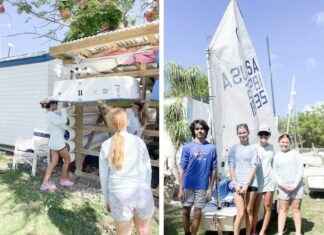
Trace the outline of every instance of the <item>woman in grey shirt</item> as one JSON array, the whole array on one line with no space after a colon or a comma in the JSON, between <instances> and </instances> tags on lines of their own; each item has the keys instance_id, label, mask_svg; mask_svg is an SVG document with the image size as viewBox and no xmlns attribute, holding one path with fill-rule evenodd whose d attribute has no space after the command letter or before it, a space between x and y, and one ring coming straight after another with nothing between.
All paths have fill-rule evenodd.
<instances>
[{"instance_id":1,"label":"woman in grey shirt","mask_svg":"<svg viewBox=\"0 0 324 235\"><path fill-rule=\"evenodd\" d=\"M291 141L291 137L287 134L283 134L279 136L279 141L280 151L275 154L273 166L274 174L275 179L278 185L279 210L278 221L278 234L282 235L284 228L288 211L290 205L293 210L293 217L296 231L296 235L301 235L301 211L300 211L303 195L304 197L303 180L302 181L303 173L303 163L301 155L295 150L290 150Z\"/></svg>"},{"instance_id":2,"label":"woman in grey shirt","mask_svg":"<svg viewBox=\"0 0 324 235\"><path fill-rule=\"evenodd\" d=\"M230 175L232 180L233 190L233 194L237 210L237 214L234 223L234 235L239 235L242 221L246 209L246 234L250 235L253 218L253 206L257 192L257 182L254 176L255 176L256 168L259 163L258 161L257 150L255 146L249 143L249 130L247 124L239 124L236 129L238 137L239 137L240 143L236 144L230 148L229 153L228 159Z\"/></svg>"}]
</instances>

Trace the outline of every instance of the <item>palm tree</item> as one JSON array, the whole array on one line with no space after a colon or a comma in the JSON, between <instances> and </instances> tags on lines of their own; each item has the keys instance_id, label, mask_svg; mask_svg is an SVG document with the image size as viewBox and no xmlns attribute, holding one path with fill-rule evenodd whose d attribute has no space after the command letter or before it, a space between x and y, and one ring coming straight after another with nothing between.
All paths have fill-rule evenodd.
<instances>
[{"instance_id":1,"label":"palm tree","mask_svg":"<svg viewBox=\"0 0 324 235\"><path fill-rule=\"evenodd\" d=\"M164 114L165 128L169 135L172 142L174 146L174 156L168 160L166 167L175 178L178 179L178 168L177 164L176 155L179 150L183 144L189 140L188 124L186 120L186 113L183 104L183 97L187 96L194 97L197 85L197 81L201 76L200 70L196 67L184 68L174 63L168 63L167 68L165 72L165 79L169 86L169 88L166 94L166 97L175 97L175 102L164 106Z\"/></svg>"}]
</instances>

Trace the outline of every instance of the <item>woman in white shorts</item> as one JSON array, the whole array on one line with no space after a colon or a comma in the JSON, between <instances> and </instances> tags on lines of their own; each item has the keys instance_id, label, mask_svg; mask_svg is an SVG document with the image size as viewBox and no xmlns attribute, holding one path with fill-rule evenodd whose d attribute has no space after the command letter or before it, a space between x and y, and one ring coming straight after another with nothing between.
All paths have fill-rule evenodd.
<instances>
[{"instance_id":1,"label":"woman in white shorts","mask_svg":"<svg viewBox=\"0 0 324 235\"><path fill-rule=\"evenodd\" d=\"M273 166L274 176L276 181L278 185L279 211L278 222L278 234L282 235L285 224L288 211L290 204L293 210L293 217L296 231L296 235L301 235L301 211L300 211L302 200L304 193L302 177L303 177L303 164L301 155L296 151L290 149L291 137L287 134L283 134L279 136L279 141L280 151L274 155L274 161Z\"/></svg>"},{"instance_id":2,"label":"woman in white shorts","mask_svg":"<svg viewBox=\"0 0 324 235\"><path fill-rule=\"evenodd\" d=\"M122 109L118 108L113 108L108 115L108 127L113 130L114 135L102 144L99 159L99 169L101 185L107 210L112 213L115 222L116 232L117 235L126 235L131 234L132 228L132 222L134 222L135 228L140 235L148 235L152 234L150 224L150 220L154 212L154 204L151 189L151 169L150 158L145 144L142 139L126 131L128 123L127 113Z\"/></svg>"},{"instance_id":3,"label":"woman in white shorts","mask_svg":"<svg viewBox=\"0 0 324 235\"><path fill-rule=\"evenodd\" d=\"M46 171L40 190L44 191L51 190L55 190L56 188L55 184L50 184L49 180L54 169L58 163L59 157L61 157L64 159L64 163L62 167L62 172L61 176L60 185L66 187L72 187L74 184L74 182L69 180L68 171L69 166L70 162L70 157L69 152L66 146L64 138L64 130L63 126L67 121L67 110L68 104L64 102L61 110L61 114L57 113L58 102L51 100L51 98L47 98L40 102L42 108L48 109L46 114L47 118L47 122L49 129L50 133L50 137L48 145L49 149L50 149L51 161Z\"/></svg>"},{"instance_id":4,"label":"woman in white shorts","mask_svg":"<svg viewBox=\"0 0 324 235\"><path fill-rule=\"evenodd\" d=\"M265 125L260 125L258 133L259 141L255 145L258 151L258 156L260 160L260 164L256 171L256 175L258 183L258 193L255 200L253 211L253 222L251 235L257 235L256 228L258 220L258 215L261 202L264 196L264 206L265 212L262 227L258 235L265 235L268 226L271 218L271 207L273 199L275 188L275 182L273 178L272 167L273 160L275 152L274 151L274 146L268 143L271 133L269 126Z\"/></svg>"}]
</instances>

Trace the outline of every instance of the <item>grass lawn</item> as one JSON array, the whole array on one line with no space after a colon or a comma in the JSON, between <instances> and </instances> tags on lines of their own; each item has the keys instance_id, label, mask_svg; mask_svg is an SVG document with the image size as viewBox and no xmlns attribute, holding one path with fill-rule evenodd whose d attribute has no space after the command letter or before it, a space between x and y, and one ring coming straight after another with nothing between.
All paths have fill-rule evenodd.
<instances>
[{"instance_id":1,"label":"grass lawn","mask_svg":"<svg viewBox=\"0 0 324 235\"><path fill-rule=\"evenodd\" d=\"M302 234L309 235L320 235L324 234L324 193L314 193L305 196L302 203ZM164 231L164 235L172 235L183 234L181 213L182 215L182 209L180 206L170 205L165 205L164 214L165 212ZM291 212L290 212L287 218L286 225L286 231L285 235L295 235L294 225ZM267 235L277 234L277 218L272 215L272 219L268 228ZM199 235L208 234L217 234L217 232L210 232L206 233L200 229ZM262 223L259 223L257 227L261 228Z\"/></svg>"},{"instance_id":2,"label":"grass lawn","mask_svg":"<svg viewBox=\"0 0 324 235\"><path fill-rule=\"evenodd\" d=\"M12 159L0 152L0 235L27 235L45 235L43 234L57 235L61 234L68 235L80 235L115 234L112 216L105 211L103 204L103 197L100 191L99 184L80 178L75 178L76 182L76 186L72 189L67 189L59 186L55 192L43 192L39 190L40 185L42 180L40 176L32 177L30 168L24 164L19 164L19 170L15 172L11 170L11 165ZM152 219L153 234L158 234L158 222L154 219ZM60 165L53 175L53 181L58 185Z\"/></svg>"}]
</instances>

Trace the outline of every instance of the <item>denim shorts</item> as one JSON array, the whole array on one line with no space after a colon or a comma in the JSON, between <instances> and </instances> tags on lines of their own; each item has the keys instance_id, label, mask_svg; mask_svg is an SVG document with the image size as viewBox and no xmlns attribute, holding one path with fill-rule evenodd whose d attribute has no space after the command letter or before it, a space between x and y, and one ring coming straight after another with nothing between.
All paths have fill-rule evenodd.
<instances>
[{"instance_id":1,"label":"denim shorts","mask_svg":"<svg viewBox=\"0 0 324 235\"><path fill-rule=\"evenodd\" d=\"M148 220L153 216L154 212L154 203L152 194L151 190L137 190L139 191L134 191L110 192L108 198L109 207L111 211L113 217L115 221L120 222L124 221L128 221L132 219L135 214L138 217L143 220Z\"/></svg>"},{"instance_id":2,"label":"denim shorts","mask_svg":"<svg viewBox=\"0 0 324 235\"><path fill-rule=\"evenodd\" d=\"M204 208L206 204L206 190L200 190L188 189L184 189L184 199L182 202L182 206L185 207L189 207L193 206L197 208Z\"/></svg>"}]
</instances>

